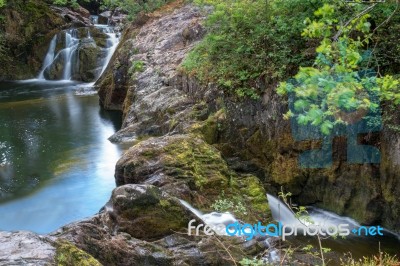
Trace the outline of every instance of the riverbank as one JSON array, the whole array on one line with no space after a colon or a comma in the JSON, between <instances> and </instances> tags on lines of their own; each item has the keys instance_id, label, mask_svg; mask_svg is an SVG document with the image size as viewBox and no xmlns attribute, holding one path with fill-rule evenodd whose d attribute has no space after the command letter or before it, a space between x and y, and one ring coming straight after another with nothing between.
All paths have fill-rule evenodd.
<instances>
[{"instance_id":1,"label":"riverbank","mask_svg":"<svg viewBox=\"0 0 400 266\"><path fill-rule=\"evenodd\" d=\"M66 260L71 265L78 265L88 258L93 259L104 265L236 265L244 259L260 258L277 263L292 247L259 238L249 241L239 238L186 235L188 222L196 217L192 211L180 203L184 200L197 209L206 212L214 211L216 202L228 202L232 210L223 205L219 211L229 210L239 219L246 222L272 221L266 195L266 191L276 195L281 188L292 192L296 201L302 204L315 204L355 218L364 223L379 223L398 231L396 205L391 199L397 192L397 132L382 131L383 163L379 165L351 165L339 160L331 169L317 170L303 170L297 163L299 153L317 144L295 142L288 123L280 117L286 110L285 102L275 94L274 88L267 88L261 100L239 100L226 94L214 84L201 84L196 77L188 74L180 66L187 55L206 35L205 20L211 9L199 7L182 1L176 1L153 13L140 16L124 31L119 45L108 66L96 84L102 108L123 111L122 128L109 139L116 143L130 143L131 147L116 164L115 179L118 186L101 212L87 219L63 226L51 234L40 236L29 233L1 233L0 241L7 246L0 254L0 263L42 265ZM316 264L321 262L298 250L288 263ZM343 146L339 144L333 147L340 160ZM337 259L342 253L331 252L330 256ZM371 247L372 254L380 251L377 243L374 251ZM390 185L391 192L385 192Z\"/></svg>"}]
</instances>

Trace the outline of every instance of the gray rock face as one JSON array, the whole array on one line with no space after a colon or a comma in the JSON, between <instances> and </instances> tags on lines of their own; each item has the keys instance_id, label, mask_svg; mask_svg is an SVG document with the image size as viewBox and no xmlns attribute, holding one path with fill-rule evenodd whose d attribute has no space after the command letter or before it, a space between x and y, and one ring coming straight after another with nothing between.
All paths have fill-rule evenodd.
<instances>
[{"instance_id":1,"label":"gray rock face","mask_svg":"<svg viewBox=\"0 0 400 266\"><path fill-rule=\"evenodd\" d=\"M55 265L55 260L56 248L51 244L52 242L49 237L39 235L29 232L20 231L18 232L0 232L0 265L25 265L34 266Z\"/></svg>"},{"instance_id":2,"label":"gray rock face","mask_svg":"<svg viewBox=\"0 0 400 266\"><path fill-rule=\"evenodd\" d=\"M61 16L68 22L72 24L72 25L76 27L89 26L91 25L90 18L89 20L90 15L89 11L85 9L82 7L76 8L78 9L73 9L66 7L52 6L52 9Z\"/></svg>"},{"instance_id":3,"label":"gray rock face","mask_svg":"<svg viewBox=\"0 0 400 266\"><path fill-rule=\"evenodd\" d=\"M178 72L178 66L186 55L194 46L197 41L201 39L205 32L202 23L204 17L198 8L191 5L187 5L157 19L149 19L146 24L127 31L121 42L121 46L103 77L98 83L100 100L101 105L107 109L114 109L123 110L125 114L124 129L120 134L115 135L112 139L117 142L134 138L136 134L160 135L173 130L183 121L184 113L188 113L192 102L185 93L170 84L170 80L174 79Z\"/></svg>"}]
</instances>

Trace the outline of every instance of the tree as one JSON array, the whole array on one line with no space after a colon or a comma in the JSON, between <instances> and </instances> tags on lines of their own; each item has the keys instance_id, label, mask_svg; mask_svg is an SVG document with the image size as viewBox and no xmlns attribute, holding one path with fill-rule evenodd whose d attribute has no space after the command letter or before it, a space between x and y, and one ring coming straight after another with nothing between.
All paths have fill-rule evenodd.
<instances>
[{"instance_id":1,"label":"tree","mask_svg":"<svg viewBox=\"0 0 400 266\"><path fill-rule=\"evenodd\" d=\"M322 133L329 135L336 124L348 124L345 118L348 113L364 113L377 110L378 106L375 102L371 101L371 95L376 95L383 100L391 100L396 104L400 104L399 80L389 75L380 77L368 68L372 52L364 48L370 44L372 34L368 20L370 16L367 11L372 7L368 7L346 23L342 24L336 19L335 6L329 4L325 4L315 12L317 20L306 19L307 26L301 35L307 38L316 38L322 40L316 50L318 54L312 67L302 67L291 82L281 82L277 90L279 94L284 95L291 94L294 98L294 109L289 111L284 117L295 117L299 125L311 125L319 127Z\"/></svg>"}]
</instances>

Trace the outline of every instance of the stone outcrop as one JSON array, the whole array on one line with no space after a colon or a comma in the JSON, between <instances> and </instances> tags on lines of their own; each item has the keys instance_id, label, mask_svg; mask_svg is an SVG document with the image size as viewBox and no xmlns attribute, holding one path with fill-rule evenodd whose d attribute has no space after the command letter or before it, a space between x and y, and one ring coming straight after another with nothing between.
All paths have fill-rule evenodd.
<instances>
[{"instance_id":1,"label":"stone outcrop","mask_svg":"<svg viewBox=\"0 0 400 266\"><path fill-rule=\"evenodd\" d=\"M118 49L110 65L98 83L99 89L100 103L104 108L114 110L124 110L126 114L124 124L125 130L115 139L132 137L136 134L160 135L169 131L175 117L177 121L176 126L183 114L188 110L187 106L192 103L189 97L169 84L169 80L177 73L177 68L189 50L193 48L196 42L201 39L205 32L201 22L205 18L198 7L186 6L165 15L156 12L151 16L139 17L132 27L125 32Z\"/></svg>"},{"instance_id":2,"label":"stone outcrop","mask_svg":"<svg viewBox=\"0 0 400 266\"><path fill-rule=\"evenodd\" d=\"M84 8L80 6L76 8L62 7L56 6L52 6L51 9L60 16L68 23L73 27L80 27L89 26L91 25L90 18L89 20L90 15L89 11Z\"/></svg>"},{"instance_id":3,"label":"stone outcrop","mask_svg":"<svg viewBox=\"0 0 400 266\"><path fill-rule=\"evenodd\" d=\"M49 43L60 27L66 25L64 19L55 12L42 0L27 1L19 0L7 1L8 5L0 10L0 14L5 18L0 29L4 43L2 43L2 54L0 57L1 68L0 66L0 79L26 79L34 77L38 74Z\"/></svg>"},{"instance_id":4,"label":"stone outcrop","mask_svg":"<svg viewBox=\"0 0 400 266\"><path fill-rule=\"evenodd\" d=\"M0 265L24 265L35 266L50 265L55 263L56 248L52 245L52 241L48 237L40 236L30 232L20 231L22 232L0 232L0 243L1 247L0 252Z\"/></svg>"},{"instance_id":5,"label":"stone outcrop","mask_svg":"<svg viewBox=\"0 0 400 266\"><path fill-rule=\"evenodd\" d=\"M33 78L37 76L42 67L43 60L45 56L50 42L54 35L65 29L89 27L93 25L91 24L89 11L82 7L74 8L55 6L49 5L48 1L40 0L33 0L29 1L19 0L8 1L6 6L0 10L0 14L4 19L0 29L0 61L1 65L0 70L0 80L7 79L12 80ZM92 27L91 29L92 35L99 47L103 48L107 46L107 41L103 34ZM79 80L84 81L93 81L92 75L94 70L92 68L90 71L86 71ZM48 76L54 79L60 78L59 70L61 66L54 66L53 70L54 74ZM64 60L60 57L60 61Z\"/></svg>"}]
</instances>

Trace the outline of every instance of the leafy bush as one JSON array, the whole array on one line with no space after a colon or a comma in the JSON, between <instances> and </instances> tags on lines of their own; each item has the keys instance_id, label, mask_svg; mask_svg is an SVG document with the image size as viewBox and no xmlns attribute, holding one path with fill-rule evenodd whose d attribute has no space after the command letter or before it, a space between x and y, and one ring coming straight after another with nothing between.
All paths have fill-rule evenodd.
<instances>
[{"instance_id":1,"label":"leafy bush","mask_svg":"<svg viewBox=\"0 0 400 266\"><path fill-rule=\"evenodd\" d=\"M224 192L222 192L218 199L210 206L216 211L221 212L231 212L235 214L242 215L247 215L247 211L245 206L239 197L227 198L225 196Z\"/></svg>"},{"instance_id":2,"label":"leafy bush","mask_svg":"<svg viewBox=\"0 0 400 266\"><path fill-rule=\"evenodd\" d=\"M214 10L207 20L206 25L208 32L205 38L189 55L182 65L183 69L189 73L195 75L202 81L216 83L229 92L234 92L240 96L249 96L256 99L265 85L273 84L294 74L297 70L299 65L310 65L314 57L314 52L309 53L307 47L314 44L302 38L300 34L304 26L303 21L308 17L314 17L313 12L316 8L316 3L321 2L313 0L309 1L299 0L288 1L284 0L274 0L270 1L260 0L195 0L196 3L203 5L212 5Z\"/></svg>"},{"instance_id":3,"label":"leafy bush","mask_svg":"<svg viewBox=\"0 0 400 266\"><path fill-rule=\"evenodd\" d=\"M75 8L79 7L78 0L55 0L52 2L56 5L66 6L70 6L74 8ZM90 0L81 0L85 2L90 2Z\"/></svg>"},{"instance_id":4,"label":"leafy bush","mask_svg":"<svg viewBox=\"0 0 400 266\"><path fill-rule=\"evenodd\" d=\"M365 48L371 40L369 14L365 13L350 21L342 26L336 18L335 6L326 4L314 13L320 18L316 20L306 19L307 26L302 33L303 37L322 39L316 50L318 54L312 67L301 67L295 78L295 82L281 82L277 92L282 95L294 93L294 110L287 113L286 117L294 116L300 125L312 125L320 128L322 133L328 135L333 129L335 124L347 124L346 118L350 117L349 113L360 114L370 112L377 112L379 105L371 100L375 94L384 100L394 100L395 104L400 104L400 94L399 87L400 81L389 75L379 77L374 73L368 73L368 63L370 59L370 53Z\"/></svg>"},{"instance_id":5,"label":"leafy bush","mask_svg":"<svg viewBox=\"0 0 400 266\"><path fill-rule=\"evenodd\" d=\"M379 252L379 255L371 257L363 257L362 259L356 260L354 259L350 256L344 257L346 258L341 258L341 264L339 265L348 266L374 266L378 265L393 266L398 266L400 265L400 261L399 260L396 256L392 256L388 254L383 252Z\"/></svg>"},{"instance_id":6,"label":"leafy bush","mask_svg":"<svg viewBox=\"0 0 400 266\"><path fill-rule=\"evenodd\" d=\"M103 10L113 10L119 8L128 13L128 19L133 20L138 13L143 12L149 12L153 11L158 8L171 1L172 0L112 0L100 0L101 8ZM94 0L53 0L53 4L64 6L79 7L79 3L86 2L90 2ZM0 3L5 0L0 0Z\"/></svg>"},{"instance_id":7,"label":"leafy bush","mask_svg":"<svg viewBox=\"0 0 400 266\"><path fill-rule=\"evenodd\" d=\"M136 16L138 14L141 12L145 12L145 13L153 11L159 8L167 3L171 1L172 0L146 0L148 1L142 0L104 0L100 2L102 3L101 7L103 9L111 9L120 8L123 10L128 13L128 18L129 20L133 20Z\"/></svg>"}]
</instances>

